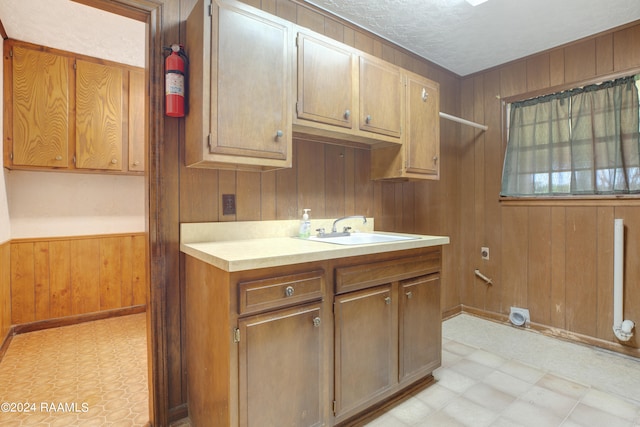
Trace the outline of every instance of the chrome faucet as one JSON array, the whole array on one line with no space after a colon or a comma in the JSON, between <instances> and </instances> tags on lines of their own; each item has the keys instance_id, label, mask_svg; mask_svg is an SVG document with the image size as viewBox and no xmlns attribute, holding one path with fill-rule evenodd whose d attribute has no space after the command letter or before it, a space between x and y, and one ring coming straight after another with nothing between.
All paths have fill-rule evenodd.
<instances>
[{"instance_id":1,"label":"chrome faucet","mask_svg":"<svg viewBox=\"0 0 640 427\"><path fill-rule=\"evenodd\" d=\"M340 218L336 219L333 223L332 229L332 233L336 233L338 231L337 230L336 226L338 222L348 219L360 219L360 217L363 221L363 224L366 224L367 221L365 216L361 215L356 215L354 216L347 216ZM351 227L344 227L344 228L343 232L348 233L349 228Z\"/></svg>"},{"instance_id":2,"label":"chrome faucet","mask_svg":"<svg viewBox=\"0 0 640 427\"><path fill-rule=\"evenodd\" d=\"M320 228L315 231L318 231L317 237L324 238L332 237L349 236L351 227L344 227L342 232L337 232L337 223L344 220L351 219L362 219L364 225L367 222L366 217L362 215L357 215L353 216L347 216L336 219L333 223L331 233L326 233L324 228Z\"/></svg>"}]
</instances>

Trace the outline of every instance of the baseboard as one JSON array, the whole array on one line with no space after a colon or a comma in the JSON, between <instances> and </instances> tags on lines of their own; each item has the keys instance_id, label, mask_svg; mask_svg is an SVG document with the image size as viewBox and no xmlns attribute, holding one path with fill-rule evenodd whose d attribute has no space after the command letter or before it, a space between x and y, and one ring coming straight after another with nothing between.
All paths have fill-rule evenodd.
<instances>
[{"instance_id":1,"label":"baseboard","mask_svg":"<svg viewBox=\"0 0 640 427\"><path fill-rule=\"evenodd\" d=\"M170 408L169 413L169 422L170 424L188 417L188 407L186 403L184 403L180 405L175 407Z\"/></svg>"},{"instance_id":2,"label":"baseboard","mask_svg":"<svg viewBox=\"0 0 640 427\"><path fill-rule=\"evenodd\" d=\"M2 361L4 355L8 349L13 336L15 334L13 326L11 327L10 327L7 334L3 339L2 343L0 346L0 361Z\"/></svg>"},{"instance_id":3,"label":"baseboard","mask_svg":"<svg viewBox=\"0 0 640 427\"><path fill-rule=\"evenodd\" d=\"M141 313L146 312L146 305L139 305L128 307L115 309L64 317L31 322L12 326L14 335L41 330L83 323L91 321L100 320L109 318Z\"/></svg>"},{"instance_id":4,"label":"baseboard","mask_svg":"<svg viewBox=\"0 0 640 427\"><path fill-rule=\"evenodd\" d=\"M593 346L617 353L629 356L636 358L640 358L640 349L601 339L534 322L530 322L528 327L525 328L537 333L554 338L562 339L573 343ZM524 328L513 325L510 321L507 314L496 313L472 307L461 305L460 312L516 328Z\"/></svg>"}]
</instances>

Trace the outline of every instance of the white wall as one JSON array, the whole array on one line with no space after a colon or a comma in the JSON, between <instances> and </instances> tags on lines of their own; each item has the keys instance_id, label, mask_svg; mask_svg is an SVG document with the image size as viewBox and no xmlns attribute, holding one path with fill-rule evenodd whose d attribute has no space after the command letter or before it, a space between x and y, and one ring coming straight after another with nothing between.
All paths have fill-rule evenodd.
<instances>
[{"instance_id":1,"label":"white wall","mask_svg":"<svg viewBox=\"0 0 640 427\"><path fill-rule=\"evenodd\" d=\"M5 175L7 187L7 195L11 225L11 238L47 237L140 232L145 231L145 194L144 177L96 174L88 174L30 171L7 171Z\"/></svg>"},{"instance_id":2,"label":"white wall","mask_svg":"<svg viewBox=\"0 0 640 427\"><path fill-rule=\"evenodd\" d=\"M146 197L144 177L54 172L9 171L5 169L5 173L0 175L0 243L12 239L32 237L46 237L141 232L145 231L145 203ZM0 0L0 18L10 38L142 67L145 66L146 24L105 12L68 0L31 0L9 1ZM2 96L2 88L0 84L0 100Z\"/></svg>"}]
</instances>

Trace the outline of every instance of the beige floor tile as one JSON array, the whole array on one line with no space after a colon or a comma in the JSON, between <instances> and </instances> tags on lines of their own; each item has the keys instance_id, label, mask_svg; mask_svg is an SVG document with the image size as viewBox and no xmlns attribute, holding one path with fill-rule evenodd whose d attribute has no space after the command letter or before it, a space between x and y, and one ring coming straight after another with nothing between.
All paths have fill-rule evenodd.
<instances>
[{"instance_id":1,"label":"beige floor tile","mask_svg":"<svg viewBox=\"0 0 640 427\"><path fill-rule=\"evenodd\" d=\"M608 412L580 403L576 407L567 420L585 426L627 427L630 427L638 425L631 421L614 415Z\"/></svg>"},{"instance_id":2,"label":"beige floor tile","mask_svg":"<svg viewBox=\"0 0 640 427\"><path fill-rule=\"evenodd\" d=\"M0 413L0 426L111 426L144 426L149 419L147 367L146 314L142 313L18 335L13 338L8 350L0 363L0 402L35 402L37 411L31 413Z\"/></svg>"}]
</instances>

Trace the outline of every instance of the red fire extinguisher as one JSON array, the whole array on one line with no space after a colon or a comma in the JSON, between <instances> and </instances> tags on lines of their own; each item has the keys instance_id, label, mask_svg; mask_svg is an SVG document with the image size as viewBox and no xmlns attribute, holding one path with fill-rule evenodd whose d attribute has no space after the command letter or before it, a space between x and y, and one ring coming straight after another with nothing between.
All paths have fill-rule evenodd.
<instances>
[{"instance_id":1,"label":"red fire extinguisher","mask_svg":"<svg viewBox=\"0 0 640 427\"><path fill-rule=\"evenodd\" d=\"M165 115L172 117L184 117L186 112L186 105L187 87L185 77L187 73L188 59L182 45L173 44L170 48L164 48L167 50L171 50L171 54L165 59Z\"/></svg>"}]
</instances>

